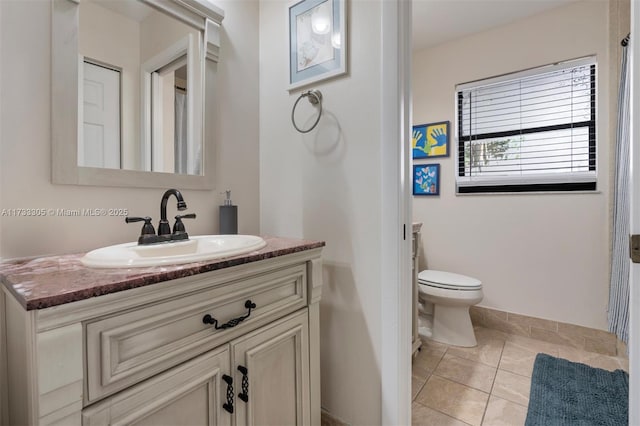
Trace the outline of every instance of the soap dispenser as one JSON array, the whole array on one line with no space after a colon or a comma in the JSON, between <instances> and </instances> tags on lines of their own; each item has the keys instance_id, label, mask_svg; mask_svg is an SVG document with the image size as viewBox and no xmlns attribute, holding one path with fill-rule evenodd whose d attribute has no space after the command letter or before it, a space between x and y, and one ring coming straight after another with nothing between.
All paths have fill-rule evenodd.
<instances>
[{"instance_id":1,"label":"soap dispenser","mask_svg":"<svg viewBox=\"0 0 640 426\"><path fill-rule=\"evenodd\" d=\"M227 190L223 193L226 193L226 197L223 203L219 208L219 233L225 235L238 233L237 218L237 206L232 205L231 194L231 190Z\"/></svg>"}]
</instances>

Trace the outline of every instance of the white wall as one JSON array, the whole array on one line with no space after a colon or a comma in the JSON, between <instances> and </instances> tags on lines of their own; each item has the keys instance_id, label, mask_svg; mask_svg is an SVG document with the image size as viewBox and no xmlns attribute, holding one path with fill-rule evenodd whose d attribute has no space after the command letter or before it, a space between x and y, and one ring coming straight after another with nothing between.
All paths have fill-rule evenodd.
<instances>
[{"instance_id":1,"label":"white wall","mask_svg":"<svg viewBox=\"0 0 640 426\"><path fill-rule=\"evenodd\" d=\"M0 423L7 423L8 411L8 398L3 395L7 395L7 374L6 351L5 344L6 340L5 323L4 315L0 314L0 393L4 396L0 396ZM3 152L2 148L3 142L3 133L2 131L3 123L0 119L0 165L2 164ZM0 81L2 81L3 73L1 62L3 57L4 49L2 43L0 43ZM0 292L0 307L2 312L5 312L5 299L4 292ZM0 22L2 22L3 11L0 7ZM3 107L0 102L0 116L3 115ZM0 183L0 201L2 200L2 186ZM2 228L0 225L0 241L2 241ZM0 245L0 260L2 256L1 245ZM0 182L1 184L2 175L0 170ZM0 202L0 209L3 203Z\"/></svg>"},{"instance_id":2,"label":"white wall","mask_svg":"<svg viewBox=\"0 0 640 426\"><path fill-rule=\"evenodd\" d=\"M218 205L222 204L224 190L231 189L233 203L238 206L238 233L252 234L265 233L260 227L260 216L261 212L259 176L260 162L259 153L261 149L259 142L259 34L259 1L216 0L215 4L225 10L225 16L222 27L220 60L215 68L207 67L207 79L215 70L217 74L216 85L207 85L207 101L217 100L206 104L206 109L215 111L211 118L206 119L205 124L207 131L217 131L220 139L223 143L215 144L216 160L216 179L217 189L211 196L216 206L214 221L216 233L218 229Z\"/></svg>"},{"instance_id":3,"label":"white wall","mask_svg":"<svg viewBox=\"0 0 640 426\"><path fill-rule=\"evenodd\" d=\"M48 0L23 2L0 2L0 93L0 142L0 209L37 208L64 208L71 209L92 207L127 208L131 215L149 215L158 221L160 199L165 189L112 188L51 184L50 59L51 5ZM221 105L213 116L207 115L207 143L215 143L218 187L215 191L183 191L190 212L197 212L198 218L186 225L192 235L214 233L218 231L218 207L224 198L218 193L227 187L233 190L234 202L239 205L239 233L259 234L258 165L258 82L258 2L222 1L215 3L225 9L226 16L223 22L221 57L218 66L219 88L216 93ZM0 254L1 258L79 252L110 244L136 240L140 226L124 224L124 217L22 217L0 216ZM175 215L175 204L172 199L169 208L169 217Z\"/></svg>"},{"instance_id":4,"label":"white wall","mask_svg":"<svg viewBox=\"0 0 640 426\"><path fill-rule=\"evenodd\" d=\"M598 193L579 194L467 195L455 196L455 140L448 158L431 160L441 164L441 194L438 198L414 197L414 220L424 222L422 268L447 270L476 277L483 282L485 298L479 305L506 311L602 329L606 329L609 279L609 245L610 151L612 144L609 120L610 102L615 102L615 94L610 98L610 72L608 18L608 1L583 1L468 37L415 53L413 68L413 124L450 120L455 128L455 85L564 60L596 54L598 66L597 142L598 146Z\"/></svg>"},{"instance_id":5,"label":"white wall","mask_svg":"<svg viewBox=\"0 0 640 426\"><path fill-rule=\"evenodd\" d=\"M382 62L381 45L382 1L349 1L348 75L309 86L322 90L324 113L317 129L305 135L295 132L290 120L291 108L302 90L288 92L288 46L287 1L262 0L260 4L260 165L261 229L264 233L323 240L327 242L323 252L324 282L321 306L321 370L322 406L335 416L351 424L381 424L381 311L383 307L381 274L382 252L382 185L380 167L382 161L381 112ZM315 118L307 100L299 103L298 123L305 126Z\"/></svg>"},{"instance_id":6,"label":"white wall","mask_svg":"<svg viewBox=\"0 0 640 426\"><path fill-rule=\"evenodd\" d=\"M140 52L141 64L154 56L159 54L169 47L189 34L197 35L198 31L183 22L172 19L163 13L158 11L154 11L140 23Z\"/></svg>"},{"instance_id":7,"label":"white wall","mask_svg":"<svg viewBox=\"0 0 640 426\"><path fill-rule=\"evenodd\" d=\"M4 140L4 121L3 119L5 107L0 100L0 166L4 165L4 152L3 148ZM5 48L0 37L0 92L1 94L2 83L4 80L3 59L5 55ZM4 206L2 202L3 198L3 175L1 167L0 170L0 209ZM0 259L2 259L2 245L3 235L2 226L0 226ZM5 20L3 18L4 12L0 6L0 24ZM0 363L0 376L2 375L2 371L5 366ZM3 421L3 413L0 412L0 421ZM2 405L2 398L0 398L0 405ZM0 219L2 217L0 210ZM0 350L0 354L4 351ZM0 411L2 411L1 407ZM6 413L5 409L4 413Z\"/></svg>"},{"instance_id":8,"label":"white wall","mask_svg":"<svg viewBox=\"0 0 640 426\"><path fill-rule=\"evenodd\" d=\"M4 395L7 395L7 376L6 349L5 344L6 340L5 323L4 315L0 313L0 395L0 424L7 423L8 411L8 398ZM3 152L2 148L3 144L3 123L0 119L0 165L2 164ZM4 47L0 42L0 81L2 81L3 73L3 68L1 65L2 58L4 57ZM0 304L1 312L5 312L5 299L4 292L0 292ZM0 184L0 200L1 202L3 193L2 185ZM0 102L0 116L3 116L3 106ZM0 24L4 13L0 7ZM2 228L0 225L0 241L2 241ZM0 182L2 182L2 175L0 170ZM1 246L0 244L0 258L2 257ZM0 209L3 203L0 202Z\"/></svg>"}]
</instances>

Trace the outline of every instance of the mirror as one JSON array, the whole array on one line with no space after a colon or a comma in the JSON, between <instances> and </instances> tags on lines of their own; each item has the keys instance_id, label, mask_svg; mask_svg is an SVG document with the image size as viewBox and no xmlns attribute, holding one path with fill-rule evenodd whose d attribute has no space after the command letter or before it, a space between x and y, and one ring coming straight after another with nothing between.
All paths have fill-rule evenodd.
<instances>
[{"instance_id":1,"label":"mirror","mask_svg":"<svg viewBox=\"0 0 640 426\"><path fill-rule=\"evenodd\" d=\"M213 148L205 146L204 131L205 74L214 76L219 46L219 29L224 12L205 0L173 1L145 0L54 0L52 31L52 179L54 183L120 186L158 187L175 186L192 189L213 189Z\"/></svg>"},{"instance_id":2,"label":"mirror","mask_svg":"<svg viewBox=\"0 0 640 426\"><path fill-rule=\"evenodd\" d=\"M201 140L195 141L193 131L188 125L190 114L201 114L202 101L191 97L202 92L201 77L195 76L204 59L198 39L198 30L138 1L86 0L79 4L79 34L78 38L81 103L78 149L78 166L162 172L198 175L202 173Z\"/></svg>"}]
</instances>

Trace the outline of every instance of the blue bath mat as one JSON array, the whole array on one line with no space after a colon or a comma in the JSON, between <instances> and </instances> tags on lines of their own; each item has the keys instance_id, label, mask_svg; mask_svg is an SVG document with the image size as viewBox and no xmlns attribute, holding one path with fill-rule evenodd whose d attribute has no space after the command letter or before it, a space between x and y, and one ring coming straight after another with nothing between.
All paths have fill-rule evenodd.
<instances>
[{"instance_id":1,"label":"blue bath mat","mask_svg":"<svg viewBox=\"0 0 640 426\"><path fill-rule=\"evenodd\" d=\"M629 375L622 370L607 371L540 353L536 356L532 377L529 403L525 426L579 425L584 426L606 425L619 426L628 424Z\"/></svg>"}]
</instances>

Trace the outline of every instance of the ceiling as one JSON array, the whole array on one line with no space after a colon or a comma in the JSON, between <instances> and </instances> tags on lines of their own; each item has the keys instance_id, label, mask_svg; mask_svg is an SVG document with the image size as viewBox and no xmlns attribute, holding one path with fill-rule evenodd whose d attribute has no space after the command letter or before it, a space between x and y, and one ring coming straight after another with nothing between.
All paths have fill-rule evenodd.
<instances>
[{"instance_id":1,"label":"ceiling","mask_svg":"<svg viewBox=\"0 0 640 426\"><path fill-rule=\"evenodd\" d=\"M504 25L523 18L544 12L551 9L562 6L578 0L413 0L413 50L417 51L479 32L487 30L493 27Z\"/></svg>"}]
</instances>

